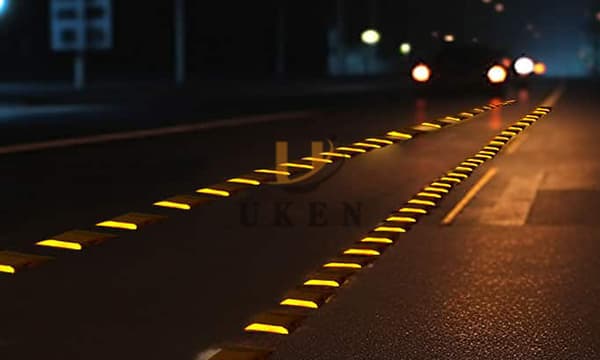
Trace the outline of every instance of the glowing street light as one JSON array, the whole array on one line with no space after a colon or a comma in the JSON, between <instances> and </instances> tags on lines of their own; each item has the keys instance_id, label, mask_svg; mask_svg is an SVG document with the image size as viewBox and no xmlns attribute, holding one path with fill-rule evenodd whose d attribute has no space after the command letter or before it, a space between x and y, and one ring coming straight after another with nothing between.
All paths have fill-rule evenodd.
<instances>
[{"instance_id":1,"label":"glowing street light","mask_svg":"<svg viewBox=\"0 0 600 360\"><path fill-rule=\"evenodd\" d=\"M534 61L530 58L525 56L523 56L519 58L514 62L514 69L516 73L520 75L525 76L529 75L534 72L535 65Z\"/></svg>"},{"instance_id":2,"label":"glowing street light","mask_svg":"<svg viewBox=\"0 0 600 360\"><path fill-rule=\"evenodd\" d=\"M491 0L482 0L482 2L486 4L489 4L493 1Z\"/></svg>"},{"instance_id":3,"label":"glowing street light","mask_svg":"<svg viewBox=\"0 0 600 360\"><path fill-rule=\"evenodd\" d=\"M499 13L502 13L505 9L505 7L503 3L496 3L494 7L495 11Z\"/></svg>"},{"instance_id":4,"label":"glowing street light","mask_svg":"<svg viewBox=\"0 0 600 360\"><path fill-rule=\"evenodd\" d=\"M407 55L411 53L412 48L410 43L402 43L399 48L400 53L403 55Z\"/></svg>"},{"instance_id":5,"label":"glowing street light","mask_svg":"<svg viewBox=\"0 0 600 360\"><path fill-rule=\"evenodd\" d=\"M0 0L0 15L1 15L5 13L8 7L8 0Z\"/></svg>"},{"instance_id":6,"label":"glowing street light","mask_svg":"<svg viewBox=\"0 0 600 360\"><path fill-rule=\"evenodd\" d=\"M444 41L450 43L455 41L455 38L453 34L447 34L445 35L444 36Z\"/></svg>"},{"instance_id":7,"label":"glowing street light","mask_svg":"<svg viewBox=\"0 0 600 360\"><path fill-rule=\"evenodd\" d=\"M377 31L373 29L367 29L361 34L361 38L362 42L366 44L371 46L375 45L380 42L381 37L380 33Z\"/></svg>"}]
</instances>

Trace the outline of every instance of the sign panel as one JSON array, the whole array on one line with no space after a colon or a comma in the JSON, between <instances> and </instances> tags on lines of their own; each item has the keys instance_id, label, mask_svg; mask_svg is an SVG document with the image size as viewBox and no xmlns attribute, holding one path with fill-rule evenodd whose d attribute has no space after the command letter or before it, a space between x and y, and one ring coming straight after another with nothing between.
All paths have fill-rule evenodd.
<instances>
[{"instance_id":1,"label":"sign panel","mask_svg":"<svg viewBox=\"0 0 600 360\"><path fill-rule=\"evenodd\" d=\"M72 51L81 52L89 50L106 50L112 48L113 44L112 15L112 7L111 0L51 0L50 9L51 41L51 46L54 51Z\"/></svg>"}]
</instances>

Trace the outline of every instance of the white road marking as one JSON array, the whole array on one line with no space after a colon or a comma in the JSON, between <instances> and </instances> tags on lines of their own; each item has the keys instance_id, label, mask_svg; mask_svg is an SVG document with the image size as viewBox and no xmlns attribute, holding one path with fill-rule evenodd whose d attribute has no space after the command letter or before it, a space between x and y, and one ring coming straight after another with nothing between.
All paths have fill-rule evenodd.
<instances>
[{"instance_id":1,"label":"white road marking","mask_svg":"<svg viewBox=\"0 0 600 360\"><path fill-rule=\"evenodd\" d=\"M196 356L195 360L208 360L222 350L218 348L217 349L213 349L211 348L204 351L203 351Z\"/></svg>"},{"instance_id":2,"label":"white road marking","mask_svg":"<svg viewBox=\"0 0 600 360\"><path fill-rule=\"evenodd\" d=\"M544 172L539 172L528 177L515 177L510 180L508 185L494 206L481 209L468 209L467 207L471 199L468 194L464 200L466 204L459 203L456 208L452 210L442 222L442 224L450 224L462 210L467 213L467 217L477 219L478 222L491 225L510 226L521 226L525 224L538 191L543 186L546 188L556 186L564 183L565 178L579 171L575 170L567 174L561 172L544 180ZM559 101L565 90L565 85L561 84L546 98L542 101L541 106L548 106L552 107ZM510 142L506 150L506 155L511 155L515 153L529 136L526 132ZM581 176L569 179L578 185L587 181L589 184L589 177ZM473 189L475 192L481 189Z\"/></svg>"},{"instance_id":3,"label":"white road marking","mask_svg":"<svg viewBox=\"0 0 600 360\"><path fill-rule=\"evenodd\" d=\"M236 127L238 126L271 122L281 120L294 119L307 117L313 114L312 112L291 112L287 113L283 113L260 115L227 119L211 121L207 121L202 123L180 125L169 127L106 134L63 139L31 143L12 145L0 147L0 155L43 150L83 145L104 143L108 142L146 138L201 131L220 128Z\"/></svg>"},{"instance_id":4,"label":"white road marking","mask_svg":"<svg viewBox=\"0 0 600 360\"><path fill-rule=\"evenodd\" d=\"M446 216L442 221L441 224L446 225L450 225L458 216L469 204L475 197L493 178L497 173L497 168L491 168L486 173L467 193L455 206Z\"/></svg>"},{"instance_id":5,"label":"white road marking","mask_svg":"<svg viewBox=\"0 0 600 360\"><path fill-rule=\"evenodd\" d=\"M561 84L545 99L541 102L541 106L548 106L552 107L556 104L563 94L565 90L565 85Z\"/></svg>"},{"instance_id":6,"label":"white road marking","mask_svg":"<svg viewBox=\"0 0 600 360\"><path fill-rule=\"evenodd\" d=\"M505 154L510 155L514 154L520 147L525 140L527 139L528 135L528 133L523 133L525 134L522 134L514 140L509 143L507 148Z\"/></svg>"},{"instance_id":7,"label":"white road marking","mask_svg":"<svg viewBox=\"0 0 600 360\"><path fill-rule=\"evenodd\" d=\"M548 169L547 175L541 185L539 190L596 190L600 189L600 164L589 162L579 162L576 164L571 164L554 166Z\"/></svg>"},{"instance_id":8,"label":"white road marking","mask_svg":"<svg viewBox=\"0 0 600 360\"><path fill-rule=\"evenodd\" d=\"M541 102L541 106L548 106L553 107L558 101L562 96L565 90L565 85L561 84L555 89L554 89L552 93ZM527 139L529 134L523 134L513 141L510 142L506 150L506 155L511 155L515 153Z\"/></svg>"},{"instance_id":9,"label":"white road marking","mask_svg":"<svg viewBox=\"0 0 600 360\"><path fill-rule=\"evenodd\" d=\"M485 224L505 226L521 226L525 224L538 190L544 177L543 172L538 172L530 176L522 177L514 177L512 178L494 206L483 210L480 216L480 222Z\"/></svg>"}]
</instances>

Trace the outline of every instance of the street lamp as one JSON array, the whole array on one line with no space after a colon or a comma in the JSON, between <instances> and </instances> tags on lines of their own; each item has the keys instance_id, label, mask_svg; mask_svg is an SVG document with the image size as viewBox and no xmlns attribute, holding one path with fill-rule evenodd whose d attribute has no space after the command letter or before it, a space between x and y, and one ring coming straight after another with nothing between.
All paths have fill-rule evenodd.
<instances>
[{"instance_id":1,"label":"street lamp","mask_svg":"<svg viewBox=\"0 0 600 360\"><path fill-rule=\"evenodd\" d=\"M412 48L410 43L402 43L399 48L400 53L403 55L407 55L411 53Z\"/></svg>"},{"instance_id":2,"label":"street lamp","mask_svg":"<svg viewBox=\"0 0 600 360\"><path fill-rule=\"evenodd\" d=\"M501 13L505 10L505 7L503 3L497 3L494 8L496 12Z\"/></svg>"},{"instance_id":3,"label":"street lamp","mask_svg":"<svg viewBox=\"0 0 600 360\"><path fill-rule=\"evenodd\" d=\"M363 31L361 35L361 38L362 42L368 45L373 46L380 42L381 37L380 33L376 30L372 29L368 29L364 31Z\"/></svg>"},{"instance_id":4,"label":"street lamp","mask_svg":"<svg viewBox=\"0 0 600 360\"><path fill-rule=\"evenodd\" d=\"M448 43L451 43L455 41L455 38L453 34L446 34L444 37L444 41Z\"/></svg>"},{"instance_id":5,"label":"street lamp","mask_svg":"<svg viewBox=\"0 0 600 360\"><path fill-rule=\"evenodd\" d=\"M8 0L0 0L0 15L3 15L6 11L8 7Z\"/></svg>"}]
</instances>

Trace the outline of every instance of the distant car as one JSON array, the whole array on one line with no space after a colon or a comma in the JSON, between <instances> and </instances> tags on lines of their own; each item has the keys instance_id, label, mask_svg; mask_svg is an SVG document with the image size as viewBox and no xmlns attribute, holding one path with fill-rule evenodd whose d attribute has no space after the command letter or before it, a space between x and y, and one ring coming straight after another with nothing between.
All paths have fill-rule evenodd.
<instances>
[{"instance_id":1,"label":"distant car","mask_svg":"<svg viewBox=\"0 0 600 360\"><path fill-rule=\"evenodd\" d=\"M509 69L502 62L502 53L482 46L474 45L459 45L453 44L448 44L430 61L423 60L416 63L411 70L411 77L417 83L428 84L432 87L447 89L447 88L462 89L468 88L477 89L483 88L488 89L502 89L509 79L510 75Z\"/></svg>"},{"instance_id":2,"label":"distant car","mask_svg":"<svg viewBox=\"0 0 600 360\"><path fill-rule=\"evenodd\" d=\"M515 59L512 64L512 68L515 78L515 83L516 87L521 88L528 88L530 84L532 78L543 75L546 71L546 65L542 62L537 62L532 58L524 54Z\"/></svg>"}]
</instances>

